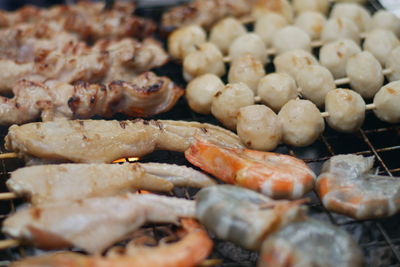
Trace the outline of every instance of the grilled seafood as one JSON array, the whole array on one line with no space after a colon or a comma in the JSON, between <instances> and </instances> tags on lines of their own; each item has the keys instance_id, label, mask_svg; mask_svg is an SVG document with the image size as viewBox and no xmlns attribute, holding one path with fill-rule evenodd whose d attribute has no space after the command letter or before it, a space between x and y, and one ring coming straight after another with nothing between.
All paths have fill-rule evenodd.
<instances>
[{"instance_id":1,"label":"grilled seafood","mask_svg":"<svg viewBox=\"0 0 400 267\"><path fill-rule=\"evenodd\" d=\"M390 216L398 212L400 208L399 202L400 190L400 183L398 178L371 174L370 171L373 166L374 161L374 157L365 158L361 156L351 155L341 155L333 157L324 164L322 171L317 180L316 187L318 193L322 200L324 206L329 210L346 215L359 220Z\"/></svg>"},{"instance_id":2,"label":"grilled seafood","mask_svg":"<svg viewBox=\"0 0 400 267\"><path fill-rule=\"evenodd\" d=\"M305 220L305 207L301 206L299 202L292 202L284 200L275 201L253 191L246 189L229 185L219 185L202 189L197 195L196 200L196 216L202 224L215 233L218 237L235 243L245 248L256 250L260 248L262 242L268 235L286 225L298 221Z\"/></svg>"},{"instance_id":3,"label":"grilled seafood","mask_svg":"<svg viewBox=\"0 0 400 267\"><path fill-rule=\"evenodd\" d=\"M19 196L25 196L34 204L39 204L54 201L84 199L90 197L112 196L117 194L141 189L155 191L169 191L175 186L205 187L216 184L213 180L203 173L187 167L170 164L152 163L137 163L131 164L127 163L122 165L116 164L74 164L44 165L21 168L11 173L11 177L6 183L9 190L15 193Z\"/></svg>"},{"instance_id":4,"label":"grilled seafood","mask_svg":"<svg viewBox=\"0 0 400 267\"><path fill-rule=\"evenodd\" d=\"M99 253L114 243L123 239L129 234L147 222L158 223L177 223L180 217L195 217L195 205L194 201L150 194L140 195L127 194L122 196L112 197L92 198L81 200L56 202L25 208L9 216L3 223L2 232L15 238L29 241L42 248L49 249L68 247L72 245L91 253Z\"/></svg>"},{"instance_id":5,"label":"grilled seafood","mask_svg":"<svg viewBox=\"0 0 400 267\"><path fill-rule=\"evenodd\" d=\"M58 121L39 123L32 123L19 126L14 125L9 128L9 132L6 138L6 145L7 149L18 153L20 157L25 157L29 163L37 163L34 158L40 158L44 161L92 163L108 163L118 159L126 157L143 156L155 150L166 150L184 152L190 145L195 135L199 135L219 143L235 147L242 147L240 140L234 133L217 126L195 122L173 121L147 121L139 119L131 121L103 121L99 120L65 121Z\"/></svg>"},{"instance_id":6,"label":"grilled seafood","mask_svg":"<svg viewBox=\"0 0 400 267\"><path fill-rule=\"evenodd\" d=\"M246 149L226 147L211 142L199 136L189 147L185 152L185 157L193 164L227 183L235 184L257 191L261 192L265 195L274 198L285 198L294 199L299 198L309 191L313 188L315 175L302 160L286 155L268 152L264 152Z\"/></svg>"},{"instance_id":7,"label":"grilled seafood","mask_svg":"<svg viewBox=\"0 0 400 267\"><path fill-rule=\"evenodd\" d=\"M20 79L25 79L40 82L55 80L62 82L71 83L78 81L95 82L101 81L108 82L112 80L128 80L141 73L148 70L165 64L168 58L167 54L158 42L150 38L140 42L133 39L126 38L118 41L112 41L102 40L96 43L93 47L89 47L80 42L76 43L69 43L64 46L62 50L42 51L39 57L30 48L22 52L25 58L35 57L35 61L18 64L13 60L7 59L0 60L0 67L5 70L0 73L0 92L10 91Z\"/></svg>"},{"instance_id":8,"label":"grilled seafood","mask_svg":"<svg viewBox=\"0 0 400 267\"><path fill-rule=\"evenodd\" d=\"M9 27L24 22L35 24L51 21L56 22L64 30L73 33L83 40L91 41L106 38L110 39L128 37L144 38L152 34L156 28L155 23L149 20L132 15L135 10L135 5L132 1L115 3L112 9L104 10L102 3L98 3L87 1L81 1L74 5L57 5L48 9L41 9L31 6L24 7L14 12L0 11L0 28Z\"/></svg>"},{"instance_id":9,"label":"grilled seafood","mask_svg":"<svg viewBox=\"0 0 400 267\"><path fill-rule=\"evenodd\" d=\"M49 121L59 119L66 119L89 118L96 115L109 117L116 113L123 113L130 116L137 117L147 117L167 111L172 108L183 93L183 89L177 86L168 77L159 77L149 71L132 79L128 82L120 81L114 81L107 84L91 84L83 82L75 83L75 85L54 81L52 82L42 83L25 80L20 80L13 89L14 97L11 98L0 96L0 125L21 124L33 121L40 118L44 121Z\"/></svg>"},{"instance_id":10,"label":"grilled seafood","mask_svg":"<svg viewBox=\"0 0 400 267\"><path fill-rule=\"evenodd\" d=\"M196 266L200 263L210 254L212 247L212 241L208 236L205 230L197 223L193 220L187 219L181 219L182 227L185 233L181 240L172 244L163 244L158 247L146 247L128 246L125 250L125 254L112 257L101 257L97 256L91 257L76 253L69 252L49 254L20 261L12 264L11 267L38 266L55 266L60 267L83 266L92 267L96 266L145 267L149 266L158 267L187 267Z\"/></svg>"},{"instance_id":11,"label":"grilled seafood","mask_svg":"<svg viewBox=\"0 0 400 267\"><path fill-rule=\"evenodd\" d=\"M352 239L348 233L341 229L332 225L315 220L311 219L304 222L298 222L285 226L284 228L270 236L263 244L261 250L261 254L258 264L259 267L268 266L280 267L321 266L331 267L336 266L353 267L363 266L362 253L360 249Z\"/></svg>"}]
</instances>

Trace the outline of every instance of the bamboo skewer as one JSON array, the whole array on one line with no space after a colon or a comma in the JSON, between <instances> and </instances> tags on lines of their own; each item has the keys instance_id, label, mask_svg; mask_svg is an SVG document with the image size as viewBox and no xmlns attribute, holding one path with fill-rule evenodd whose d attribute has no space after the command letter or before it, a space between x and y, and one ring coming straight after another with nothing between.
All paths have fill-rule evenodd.
<instances>
[{"instance_id":1,"label":"bamboo skewer","mask_svg":"<svg viewBox=\"0 0 400 267\"><path fill-rule=\"evenodd\" d=\"M18 157L17 153L11 152L10 153L6 153L0 154L0 159L5 159L16 158Z\"/></svg>"},{"instance_id":2,"label":"bamboo skewer","mask_svg":"<svg viewBox=\"0 0 400 267\"><path fill-rule=\"evenodd\" d=\"M0 200L9 200L14 199L19 197L14 193L12 192L6 192L4 193L0 193Z\"/></svg>"},{"instance_id":3,"label":"bamboo skewer","mask_svg":"<svg viewBox=\"0 0 400 267\"><path fill-rule=\"evenodd\" d=\"M14 239L8 239L6 240L1 240L0 243L0 250L2 250L18 246L22 243L18 240Z\"/></svg>"}]
</instances>

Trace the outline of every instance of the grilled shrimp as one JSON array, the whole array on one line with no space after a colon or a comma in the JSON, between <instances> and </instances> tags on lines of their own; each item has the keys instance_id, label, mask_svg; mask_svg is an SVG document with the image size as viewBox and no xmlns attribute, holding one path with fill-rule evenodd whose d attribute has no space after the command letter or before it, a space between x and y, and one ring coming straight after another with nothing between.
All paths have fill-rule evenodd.
<instances>
[{"instance_id":1,"label":"grilled shrimp","mask_svg":"<svg viewBox=\"0 0 400 267\"><path fill-rule=\"evenodd\" d=\"M346 215L359 220L390 216L398 212L400 208L400 182L399 178L371 174L370 171L373 166L374 158L372 157L365 158L361 156L351 155L340 155L333 157L328 161L324 165L321 173L317 180L316 187L318 193L322 200L324 206L329 210Z\"/></svg>"},{"instance_id":2,"label":"grilled shrimp","mask_svg":"<svg viewBox=\"0 0 400 267\"><path fill-rule=\"evenodd\" d=\"M294 199L299 198L309 191L313 188L315 175L304 162L291 156L274 153L257 151L248 149L224 147L223 145L218 145L198 136L185 153L186 158L193 164L227 183L236 184L254 190L259 191L268 197L277 198L285 198Z\"/></svg>"},{"instance_id":3,"label":"grilled shrimp","mask_svg":"<svg viewBox=\"0 0 400 267\"><path fill-rule=\"evenodd\" d=\"M362 252L347 232L339 228L316 220L310 219L306 221L294 223L287 226L270 236L262 245L258 266L263 267L271 266L276 267L300 267L309 266L332 267L336 266L347 267L357 267L362 266Z\"/></svg>"},{"instance_id":4,"label":"grilled shrimp","mask_svg":"<svg viewBox=\"0 0 400 267\"><path fill-rule=\"evenodd\" d=\"M251 249L255 250L259 249L262 242L268 235L286 225L295 221L299 221L305 219L305 207L301 206L299 201L293 202L282 200L275 201L253 191L247 189L229 185L219 185L202 189L197 195L196 202L196 217L204 225L215 233L219 238L230 241L247 249Z\"/></svg>"},{"instance_id":5,"label":"grilled shrimp","mask_svg":"<svg viewBox=\"0 0 400 267\"><path fill-rule=\"evenodd\" d=\"M205 230L197 223L193 220L189 219L182 219L182 227L186 235L178 242L171 244L164 244L157 247L128 247L123 255L107 258L96 256L91 257L76 253L69 252L49 254L42 256L30 258L12 264L11 267L39 266L56 267L129 267L133 266L138 267L145 267L149 266L156 267L186 267L195 266L202 262L210 253L213 245L212 241L208 236Z\"/></svg>"}]
</instances>

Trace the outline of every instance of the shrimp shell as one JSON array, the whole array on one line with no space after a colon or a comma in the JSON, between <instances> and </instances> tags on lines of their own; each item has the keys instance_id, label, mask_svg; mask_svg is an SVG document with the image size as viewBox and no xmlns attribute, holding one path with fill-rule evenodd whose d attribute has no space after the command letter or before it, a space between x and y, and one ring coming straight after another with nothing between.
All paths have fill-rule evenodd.
<instances>
[{"instance_id":1,"label":"shrimp shell","mask_svg":"<svg viewBox=\"0 0 400 267\"><path fill-rule=\"evenodd\" d=\"M333 157L324 164L322 172L317 180L316 189L322 200L324 206L329 210L346 215L359 220L376 218L380 218L393 215L399 211L400 207L400 182L399 178L371 174L370 171L373 166L374 161L374 157L364 158L363 156L351 155L339 155Z\"/></svg>"},{"instance_id":2,"label":"shrimp shell","mask_svg":"<svg viewBox=\"0 0 400 267\"><path fill-rule=\"evenodd\" d=\"M220 127L205 123L178 121L148 121L140 119L131 121L80 120L76 121L59 121L31 123L19 126L15 125L11 126L5 140L7 149L16 152L19 157L32 158L40 158L46 161L87 163L109 163L115 160L126 157L140 157L156 150L165 150L183 152L187 149L193 140L193 135L199 135L216 142L235 147L243 147L238 136L231 132Z\"/></svg>"},{"instance_id":3,"label":"shrimp shell","mask_svg":"<svg viewBox=\"0 0 400 267\"><path fill-rule=\"evenodd\" d=\"M258 266L263 267L271 266L276 267L305 267L309 266L322 267L358 267L362 266L363 258L362 253L360 249L347 232L339 228L316 220L310 219L306 221L294 223L287 226L270 236L263 244L261 250L261 255L259 259Z\"/></svg>"},{"instance_id":4,"label":"shrimp shell","mask_svg":"<svg viewBox=\"0 0 400 267\"><path fill-rule=\"evenodd\" d=\"M297 203L284 200L274 201L267 197L250 190L230 185L219 185L205 188L200 191L196 197L196 218L210 230L212 230L219 238L230 241L247 249L257 250L266 236L287 224L304 219L305 217L306 208Z\"/></svg>"},{"instance_id":5,"label":"shrimp shell","mask_svg":"<svg viewBox=\"0 0 400 267\"><path fill-rule=\"evenodd\" d=\"M312 189L314 185L315 174L311 170L303 161L287 155L268 152L264 152L246 149L227 147L223 145L215 144L201 137L198 137L185 152L186 157L191 163L227 183L239 185L260 192L269 197L276 198L296 199L301 197Z\"/></svg>"}]
</instances>

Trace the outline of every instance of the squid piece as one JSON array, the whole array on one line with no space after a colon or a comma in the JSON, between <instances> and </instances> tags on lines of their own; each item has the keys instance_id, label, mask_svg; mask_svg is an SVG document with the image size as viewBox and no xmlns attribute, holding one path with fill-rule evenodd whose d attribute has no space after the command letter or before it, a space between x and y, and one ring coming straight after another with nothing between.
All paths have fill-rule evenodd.
<instances>
[{"instance_id":1,"label":"squid piece","mask_svg":"<svg viewBox=\"0 0 400 267\"><path fill-rule=\"evenodd\" d=\"M305 206L301 206L299 202L292 202L284 200L274 201L262 195L247 189L229 185L219 185L203 189L197 194L196 201L196 216L200 221L208 229L215 233L218 238L230 241L247 249L258 250L265 238L273 232L278 230L288 224L306 219L306 210Z\"/></svg>"},{"instance_id":2,"label":"squid piece","mask_svg":"<svg viewBox=\"0 0 400 267\"><path fill-rule=\"evenodd\" d=\"M358 220L387 217L393 215L399 211L400 207L400 179L387 176L375 175L370 173L375 159L372 157L365 158L361 156L351 155L339 155L333 157L324 164L322 172L318 178L316 186L317 191L322 200L324 206L329 210L346 215Z\"/></svg>"},{"instance_id":3,"label":"squid piece","mask_svg":"<svg viewBox=\"0 0 400 267\"><path fill-rule=\"evenodd\" d=\"M10 267L40 266L69 267L73 266L90 267L96 266L145 267L149 266L158 267L191 267L198 266L211 252L213 243L202 226L190 219L182 219L182 228L184 236L177 242L170 244L164 244L157 247L146 247L128 246L124 254L113 257L103 257L97 256L91 257L76 253L68 252L49 254L30 258L13 263Z\"/></svg>"},{"instance_id":4,"label":"squid piece","mask_svg":"<svg viewBox=\"0 0 400 267\"><path fill-rule=\"evenodd\" d=\"M312 189L314 185L315 174L312 171L303 161L287 155L246 149L238 149L215 144L203 138L198 137L185 152L185 156L191 163L227 183L234 184L260 192L269 197L295 199L301 197Z\"/></svg>"},{"instance_id":5,"label":"squid piece","mask_svg":"<svg viewBox=\"0 0 400 267\"><path fill-rule=\"evenodd\" d=\"M195 135L200 135L215 142L235 147L243 147L238 136L229 131L217 126L195 122L175 121L148 121L140 119L131 121L80 120L76 121L59 121L36 123L31 123L19 126L15 125L11 126L6 137L6 146L8 150L16 152L19 157L26 159L28 164L35 164L47 162L107 163L126 157L140 157L156 150L165 150L183 152L189 147ZM38 163L37 158L42 159Z\"/></svg>"},{"instance_id":6,"label":"squid piece","mask_svg":"<svg viewBox=\"0 0 400 267\"><path fill-rule=\"evenodd\" d=\"M191 218L195 216L195 205L194 201L150 194L142 195L128 194L115 197L92 198L75 201L66 201L49 203L44 205L34 206L22 209L8 217L3 223L2 231L9 236L31 242L42 249L54 249L74 246L82 249L90 253L100 253L113 244L122 240L145 223L178 223L179 218L186 217Z\"/></svg>"},{"instance_id":7,"label":"squid piece","mask_svg":"<svg viewBox=\"0 0 400 267\"><path fill-rule=\"evenodd\" d=\"M127 163L125 164L71 164L49 165L33 166L18 169L11 173L11 177L6 183L9 190L15 193L19 196L26 196L34 204L43 204L47 202L58 201L69 201L96 197L113 196L122 193L141 189L153 191L170 191L175 186L203 187L216 184L213 180L203 173L187 167L170 164L152 163L137 163L131 164Z\"/></svg>"},{"instance_id":8,"label":"squid piece","mask_svg":"<svg viewBox=\"0 0 400 267\"><path fill-rule=\"evenodd\" d=\"M347 232L335 226L315 220L310 219L304 222L297 222L287 226L270 236L263 244L261 250L261 255L257 266L262 267L272 266L277 267L323 266L328 267L342 266L345 267L359 267L363 266L363 256L360 249Z\"/></svg>"}]
</instances>

